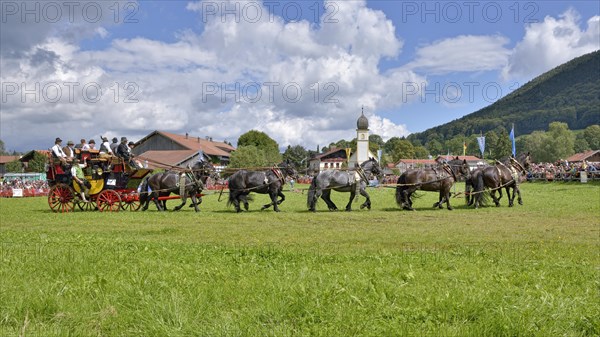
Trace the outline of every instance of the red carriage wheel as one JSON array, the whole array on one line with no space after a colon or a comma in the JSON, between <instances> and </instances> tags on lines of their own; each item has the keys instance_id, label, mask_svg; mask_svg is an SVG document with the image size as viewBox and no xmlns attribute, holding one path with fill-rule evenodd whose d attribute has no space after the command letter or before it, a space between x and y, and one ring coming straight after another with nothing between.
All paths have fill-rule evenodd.
<instances>
[{"instance_id":1,"label":"red carriage wheel","mask_svg":"<svg viewBox=\"0 0 600 337\"><path fill-rule=\"evenodd\" d=\"M97 209L96 201L90 196L88 196L88 199L91 199L87 202L82 201L84 200L78 199L77 199L76 203L80 210L85 211L92 211Z\"/></svg>"},{"instance_id":2,"label":"red carriage wheel","mask_svg":"<svg viewBox=\"0 0 600 337\"><path fill-rule=\"evenodd\" d=\"M138 211L141 205L139 198L139 194L136 192L129 192L131 193L122 194L121 197L121 208L124 210L133 211Z\"/></svg>"},{"instance_id":3,"label":"red carriage wheel","mask_svg":"<svg viewBox=\"0 0 600 337\"><path fill-rule=\"evenodd\" d=\"M55 212L62 212L60 213L72 212L74 207L74 192L68 185L64 184L57 184L51 188L48 194L48 202L51 209Z\"/></svg>"},{"instance_id":4,"label":"red carriage wheel","mask_svg":"<svg viewBox=\"0 0 600 337\"><path fill-rule=\"evenodd\" d=\"M105 190L100 192L96 200L98 211L118 212L121 207L121 199L118 193L113 190Z\"/></svg>"}]
</instances>

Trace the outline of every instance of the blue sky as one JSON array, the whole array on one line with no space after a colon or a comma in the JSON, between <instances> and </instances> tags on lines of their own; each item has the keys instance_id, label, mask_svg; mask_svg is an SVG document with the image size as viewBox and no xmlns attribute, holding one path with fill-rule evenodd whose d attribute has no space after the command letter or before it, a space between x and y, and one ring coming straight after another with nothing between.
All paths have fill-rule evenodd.
<instances>
[{"instance_id":1,"label":"blue sky","mask_svg":"<svg viewBox=\"0 0 600 337\"><path fill-rule=\"evenodd\" d=\"M75 1L76 6L70 18L64 4L59 18L52 7L29 7L29 14L23 15L23 2L2 1L2 74L2 99L0 137L9 149L24 150L47 147L56 136L69 139L121 136L137 139L156 129L235 142L239 135L251 129L265 131L283 146L300 144L308 148L354 137L355 122L363 105L373 132L386 138L422 131L485 107L538 75L573 58L600 48L600 5L595 1L449 2L419 1L241 1L142 1L99 2ZM31 132L24 136L22 128Z\"/></svg>"}]
</instances>

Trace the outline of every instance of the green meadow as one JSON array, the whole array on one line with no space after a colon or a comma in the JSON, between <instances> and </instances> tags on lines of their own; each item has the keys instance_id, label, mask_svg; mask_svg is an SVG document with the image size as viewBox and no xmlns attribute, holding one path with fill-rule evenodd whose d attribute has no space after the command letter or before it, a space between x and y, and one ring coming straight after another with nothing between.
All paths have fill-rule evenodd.
<instances>
[{"instance_id":1,"label":"green meadow","mask_svg":"<svg viewBox=\"0 0 600 337\"><path fill-rule=\"evenodd\" d=\"M237 214L214 194L206 195L199 214L186 207L180 212L157 212L153 205L147 212L102 213L98 212L51 213L45 198L0 199L0 336L587 336L600 336L600 184L556 183L522 183L524 206L507 207L506 195L501 202L503 206L467 209L463 197L452 198L453 211L431 208L438 194L425 192L413 202L417 211L401 211L394 202L394 189L369 189L374 209L358 210L362 197L353 212L329 212L321 200L316 213L307 212L305 193L288 191L280 213L259 210L266 196L256 196L249 212ZM334 193L334 200L340 209L344 207L349 194ZM178 201L168 201L171 210Z\"/></svg>"}]
</instances>

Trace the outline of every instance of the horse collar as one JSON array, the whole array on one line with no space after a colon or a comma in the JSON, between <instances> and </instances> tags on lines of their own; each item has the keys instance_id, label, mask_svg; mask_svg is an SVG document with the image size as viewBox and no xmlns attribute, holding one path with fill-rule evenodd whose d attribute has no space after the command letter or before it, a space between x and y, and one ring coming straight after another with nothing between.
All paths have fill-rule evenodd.
<instances>
[{"instance_id":1,"label":"horse collar","mask_svg":"<svg viewBox=\"0 0 600 337\"><path fill-rule=\"evenodd\" d=\"M367 178L365 173L362 167L358 167L357 171L356 171L360 177L360 179L366 181L364 182L368 182L368 178Z\"/></svg>"},{"instance_id":2,"label":"horse collar","mask_svg":"<svg viewBox=\"0 0 600 337\"><path fill-rule=\"evenodd\" d=\"M511 157L510 159L511 163L511 166L514 166L512 167L519 170L523 173L526 173L526 171L522 165L514 158ZM515 167L516 166L518 167Z\"/></svg>"},{"instance_id":3,"label":"horse collar","mask_svg":"<svg viewBox=\"0 0 600 337\"><path fill-rule=\"evenodd\" d=\"M272 168L272 171L278 179L279 180L283 182L286 179L284 179L282 171L277 167L273 167L275 168Z\"/></svg>"},{"instance_id":4,"label":"horse collar","mask_svg":"<svg viewBox=\"0 0 600 337\"><path fill-rule=\"evenodd\" d=\"M444 164L443 167L444 171L450 175L455 179L453 180L457 180L453 170L448 164Z\"/></svg>"}]
</instances>

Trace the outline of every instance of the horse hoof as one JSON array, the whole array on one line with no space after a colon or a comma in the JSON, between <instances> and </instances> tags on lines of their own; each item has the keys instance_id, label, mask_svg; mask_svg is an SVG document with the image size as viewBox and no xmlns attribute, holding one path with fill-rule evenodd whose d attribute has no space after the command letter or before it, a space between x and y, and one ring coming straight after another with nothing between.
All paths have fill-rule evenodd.
<instances>
[{"instance_id":1,"label":"horse hoof","mask_svg":"<svg viewBox=\"0 0 600 337\"><path fill-rule=\"evenodd\" d=\"M350 212L353 210L351 209L345 209L346 212Z\"/></svg>"},{"instance_id":2,"label":"horse hoof","mask_svg":"<svg viewBox=\"0 0 600 337\"><path fill-rule=\"evenodd\" d=\"M439 203L434 203L432 207L435 208L439 206Z\"/></svg>"},{"instance_id":3,"label":"horse hoof","mask_svg":"<svg viewBox=\"0 0 600 337\"><path fill-rule=\"evenodd\" d=\"M455 209L454 208L450 206L446 208L451 211L451 210Z\"/></svg>"},{"instance_id":4,"label":"horse hoof","mask_svg":"<svg viewBox=\"0 0 600 337\"><path fill-rule=\"evenodd\" d=\"M523 205L523 202L521 201L517 202L520 204L518 205Z\"/></svg>"}]
</instances>

